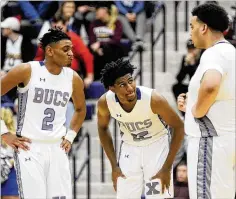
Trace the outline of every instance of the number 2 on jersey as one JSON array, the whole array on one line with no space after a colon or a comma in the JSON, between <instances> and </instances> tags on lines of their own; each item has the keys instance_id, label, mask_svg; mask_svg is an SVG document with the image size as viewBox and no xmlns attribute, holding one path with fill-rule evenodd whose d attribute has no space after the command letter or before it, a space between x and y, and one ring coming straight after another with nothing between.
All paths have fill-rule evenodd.
<instances>
[{"instance_id":1,"label":"number 2 on jersey","mask_svg":"<svg viewBox=\"0 0 236 199\"><path fill-rule=\"evenodd\" d=\"M43 120L42 125L42 130L54 131L53 130L53 126L52 122L53 122L55 117L55 113L54 109L50 108L47 108L46 110L45 108L44 115L46 115Z\"/></svg>"}]
</instances>

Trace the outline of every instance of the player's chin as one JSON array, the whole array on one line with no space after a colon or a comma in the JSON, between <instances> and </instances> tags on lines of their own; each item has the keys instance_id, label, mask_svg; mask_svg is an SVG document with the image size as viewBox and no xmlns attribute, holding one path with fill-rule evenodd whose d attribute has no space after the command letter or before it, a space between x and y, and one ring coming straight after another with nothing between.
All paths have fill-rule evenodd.
<instances>
[{"instance_id":1,"label":"player's chin","mask_svg":"<svg viewBox=\"0 0 236 199\"><path fill-rule=\"evenodd\" d=\"M66 63L65 66L67 67L71 67L72 62L70 61Z\"/></svg>"},{"instance_id":2,"label":"player's chin","mask_svg":"<svg viewBox=\"0 0 236 199\"><path fill-rule=\"evenodd\" d=\"M133 97L128 97L127 100L129 102L131 102L135 100L135 96Z\"/></svg>"}]
</instances>

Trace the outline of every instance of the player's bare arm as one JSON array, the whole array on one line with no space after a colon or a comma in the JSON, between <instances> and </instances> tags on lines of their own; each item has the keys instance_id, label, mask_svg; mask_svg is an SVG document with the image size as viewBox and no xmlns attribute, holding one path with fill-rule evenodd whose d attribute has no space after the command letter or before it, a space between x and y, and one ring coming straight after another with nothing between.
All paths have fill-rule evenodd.
<instances>
[{"instance_id":1,"label":"player's bare arm","mask_svg":"<svg viewBox=\"0 0 236 199\"><path fill-rule=\"evenodd\" d=\"M192 109L192 113L195 118L200 118L206 115L209 109L215 101L216 98L219 91L221 82L222 80L222 76L220 72L216 70L212 69L214 70L207 70L204 75L201 82L200 88L198 94L198 98L196 103L193 107Z\"/></svg>"},{"instance_id":2,"label":"player's bare arm","mask_svg":"<svg viewBox=\"0 0 236 199\"><path fill-rule=\"evenodd\" d=\"M101 144L111 164L112 170L112 179L114 188L116 191L117 178L120 177L125 177L122 173L120 169L117 164L116 154L114 148L111 135L109 130L110 114L107 104L106 99L106 94L105 94L99 99L98 104L98 109L97 113L98 123L98 131Z\"/></svg>"},{"instance_id":3,"label":"player's bare arm","mask_svg":"<svg viewBox=\"0 0 236 199\"><path fill-rule=\"evenodd\" d=\"M73 79L73 87L72 98L75 110L70 124L70 128L68 132L69 133L71 132L72 134L75 133L79 132L86 115L86 107L84 91L84 85L82 80L77 73L74 72ZM68 139L66 139L64 139L61 145L64 150L68 153L70 151L73 140L70 140L70 135L68 135L66 135L65 138L67 138L67 136L69 136ZM73 135L73 138L75 138L76 135Z\"/></svg>"},{"instance_id":4,"label":"player's bare arm","mask_svg":"<svg viewBox=\"0 0 236 199\"><path fill-rule=\"evenodd\" d=\"M181 145L182 141L184 137L184 126L182 121L177 114L171 107L168 103L166 99L155 91L153 91L152 94L151 102L151 106L153 113L158 114L169 126L173 128L174 131L172 135L172 139L168 156L162 168L156 175L152 177L152 179L159 178L160 178L162 185L162 191L164 194L164 189L169 187L170 183L171 171L172 167L176 154L178 151Z\"/></svg>"},{"instance_id":5,"label":"player's bare arm","mask_svg":"<svg viewBox=\"0 0 236 199\"><path fill-rule=\"evenodd\" d=\"M30 64L24 63L13 68L7 73L1 77L1 96L5 94L13 88L19 85L19 84L23 83L23 86L26 86L28 83L30 79L31 73L31 69Z\"/></svg>"},{"instance_id":6,"label":"player's bare arm","mask_svg":"<svg viewBox=\"0 0 236 199\"><path fill-rule=\"evenodd\" d=\"M11 69L8 73L1 77L1 96L5 94L13 88L18 85L22 83L24 87L26 85L27 85L30 79L31 73L31 68L29 64L21 64ZM22 136L20 137L19 137L16 135L9 132L2 135L1 136L1 137L5 143L11 147L16 151L20 148L26 151L27 150L29 150L29 146L25 143L31 143L30 139L27 138Z\"/></svg>"}]
</instances>

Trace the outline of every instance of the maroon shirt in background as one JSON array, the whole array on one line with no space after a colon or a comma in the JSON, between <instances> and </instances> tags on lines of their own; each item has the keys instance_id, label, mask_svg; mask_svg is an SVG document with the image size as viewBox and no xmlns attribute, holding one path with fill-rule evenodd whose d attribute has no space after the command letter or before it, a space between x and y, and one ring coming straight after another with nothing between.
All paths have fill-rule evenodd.
<instances>
[{"instance_id":1,"label":"maroon shirt in background","mask_svg":"<svg viewBox=\"0 0 236 199\"><path fill-rule=\"evenodd\" d=\"M122 26L120 21L118 19L115 23L115 29L113 30L109 29L104 22L103 22L99 20L95 20L95 21L91 23L89 31L89 39L90 45L98 41L102 42L101 43L101 45L111 44L115 44L119 45L122 37L123 31Z\"/></svg>"},{"instance_id":2,"label":"maroon shirt in background","mask_svg":"<svg viewBox=\"0 0 236 199\"><path fill-rule=\"evenodd\" d=\"M182 182L175 182L174 185L174 199L190 199L189 194L188 183Z\"/></svg>"}]
</instances>

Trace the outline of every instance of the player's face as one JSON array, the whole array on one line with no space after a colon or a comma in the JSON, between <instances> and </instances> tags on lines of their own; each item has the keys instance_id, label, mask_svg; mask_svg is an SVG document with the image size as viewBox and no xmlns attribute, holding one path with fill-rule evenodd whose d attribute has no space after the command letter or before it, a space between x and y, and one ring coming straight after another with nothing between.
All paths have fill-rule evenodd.
<instances>
[{"instance_id":1,"label":"player's face","mask_svg":"<svg viewBox=\"0 0 236 199\"><path fill-rule=\"evenodd\" d=\"M114 86L112 87L112 91L115 92L120 101L127 102L131 102L135 100L136 100L136 86L135 82L133 78L130 74L128 74L124 76L117 79L115 82Z\"/></svg>"},{"instance_id":2,"label":"player's face","mask_svg":"<svg viewBox=\"0 0 236 199\"><path fill-rule=\"evenodd\" d=\"M183 165L177 167L177 171L176 176L177 174L176 178L177 176L177 181L180 182L187 182L187 166Z\"/></svg>"},{"instance_id":3,"label":"player's face","mask_svg":"<svg viewBox=\"0 0 236 199\"><path fill-rule=\"evenodd\" d=\"M51 56L56 64L60 66L71 66L72 60L73 60L72 43L70 40L62 40L53 45L52 50Z\"/></svg>"},{"instance_id":4,"label":"player's face","mask_svg":"<svg viewBox=\"0 0 236 199\"><path fill-rule=\"evenodd\" d=\"M190 35L192 40L195 47L200 49L203 48L204 48L204 42L203 38L205 31L205 25L198 20L197 21L197 16L192 16L190 25L191 31Z\"/></svg>"}]
</instances>

